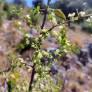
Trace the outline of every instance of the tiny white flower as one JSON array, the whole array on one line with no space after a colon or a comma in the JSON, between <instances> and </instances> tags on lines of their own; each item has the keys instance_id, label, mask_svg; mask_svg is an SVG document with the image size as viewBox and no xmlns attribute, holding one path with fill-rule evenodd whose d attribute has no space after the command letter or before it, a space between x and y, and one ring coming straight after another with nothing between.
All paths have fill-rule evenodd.
<instances>
[{"instance_id":1,"label":"tiny white flower","mask_svg":"<svg viewBox=\"0 0 92 92\"><path fill-rule=\"evenodd\" d=\"M74 17L75 16L75 12L74 13L70 13L69 12L68 17Z\"/></svg>"},{"instance_id":2,"label":"tiny white flower","mask_svg":"<svg viewBox=\"0 0 92 92\"><path fill-rule=\"evenodd\" d=\"M25 34L26 37L30 38L30 34Z\"/></svg>"},{"instance_id":3,"label":"tiny white flower","mask_svg":"<svg viewBox=\"0 0 92 92\"><path fill-rule=\"evenodd\" d=\"M84 13L86 12L83 11L79 12L80 16L82 16L82 17L86 14Z\"/></svg>"},{"instance_id":4,"label":"tiny white flower","mask_svg":"<svg viewBox=\"0 0 92 92\"><path fill-rule=\"evenodd\" d=\"M89 17L92 18L92 16Z\"/></svg>"},{"instance_id":5,"label":"tiny white flower","mask_svg":"<svg viewBox=\"0 0 92 92\"><path fill-rule=\"evenodd\" d=\"M52 12L51 15L54 16L56 15Z\"/></svg>"},{"instance_id":6,"label":"tiny white flower","mask_svg":"<svg viewBox=\"0 0 92 92\"><path fill-rule=\"evenodd\" d=\"M58 27L61 29L65 28L61 25L61 26Z\"/></svg>"},{"instance_id":7,"label":"tiny white flower","mask_svg":"<svg viewBox=\"0 0 92 92\"><path fill-rule=\"evenodd\" d=\"M26 44L29 44L30 43L29 40L26 40Z\"/></svg>"},{"instance_id":8,"label":"tiny white flower","mask_svg":"<svg viewBox=\"0 0 92 92\"><path fill-rule=\"evenodd\" d=\"M44 86L41 82L40 84L40 88L43 89L44 87Z\"/></svg>"},{"instance_id":9,"label":"tiny white flower","mask_svg":"<svg viewBox=\"0 0 92 92\"><path fill-rule=\"evenodd\" d=\"M89 22L91 21L89 17L86 21Z\"/></svg>"},{"instance_id":10,"label":"tiny white flower","mask_svg":"<svg viewBox=\"0 0 92 92\"><path fill-rule=\"evenodd\" d=\"M23 63L24 62L23 58L17 58Z\"/></svg>"},{"instance_id":11,"label":"tiny white flower","mask_svg":"<svg viewBox=\"0 0 92 92\"><path fill-rule=\"evenodd\" d=\"M73 14L72 12L72 16L75 16L75 11Z\"/></svg>"},{"instance_id":12,"label":"tiny white flower","mask_svg":"<svg viewBox=\"0 0 92 92\"><path fill-rule=\"evenodd\" d=\"M26 16L29 20L30 16L30 15L26 15Z\"/></svg>"},{"instance_id":13,"label":"tiny white flower","mask_svg":"<svg viewBox=\"0 0 92 92\"><path fill-rule=\"evenodd\" d=\"M21 22L19 20L17 23L19 24L17 25L21 25Z\"/></svg>"},{"instance_id":14,"label":"tiny white flower","mask_svg":"<svg viewBox=\"0 0 92 92\"><path fill-rule=\"evenodd\" d=\"M68 17L71 17L71 14L69 12Z\"/></svg>"}]
</instances>

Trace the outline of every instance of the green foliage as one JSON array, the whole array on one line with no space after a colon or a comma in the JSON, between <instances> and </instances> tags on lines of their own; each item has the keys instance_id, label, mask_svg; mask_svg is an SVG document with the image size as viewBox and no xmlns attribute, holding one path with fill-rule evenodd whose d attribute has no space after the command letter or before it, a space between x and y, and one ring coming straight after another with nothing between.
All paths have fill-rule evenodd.
<instances>
[{"instance_id":1,"label":"green foliage","mask_svg":"<svg viewBox=\"0 0 92 92\"><path fill-rule=\"evenodd\" d=\"M39 7L38 7L34 9L29 10L31 11L30 12L29 16L27 16L27 21L29 21L30 25L35 27L36 31L37 29L39 33L38 36L34 37L30 37L30 34L25 34L24 38L18 46L18 49L21 50L26 48L29 47L34 49L34 52L31 60L35 67L33 68L35 68L35 72L34 77L32 84L30 84L32 87L32 89L28 89L33 92L34 92L38 91L36 92L51 92L51 89L54 92L59 92L59 91L61 87L62 83L56 84L54 84L52 80L54 79L51 77L49 72L51 67L53 63L58 62L58 58L62 56L65 53L70 52L72 51L72 47L70 43L67 39L66 36L66 31L65 26L66 25L62 24L62 21L65 21L65 16L63 13L63 12L56 10L55 13L52 9L48 8L48 10L52 11L52 13L48 12L51 14L48 16L52 21L53 19L57 21L56 16L58 16L62 19L64 19L64 20L62 20L60 24L59 25L57 24L60 28L60 30L58 34L56 33L58 32L54 32L54 35L53 32L53 28L55 27L53 27L50 29L41 29L39 25L36 25L36 28L34 25L34 21L32 20L36 17L35 16L40 14L39 9ZM47 51L43 50L42 51L41 44L42 46L42 41L45 40L49 35L53 36L52 35L56 38L58 45L59 43L59 48L53 53L59 57L57 58L53 57L53 55ZM47 63L41 61L42 57L43 59L44 57L48 58ZM43 80L46 81L47 84L45 85L42 83L41 83ZM44 86L43 88L39 88L40 85ZM61 77L58 75L56 75L56 78ZM55 60L51 61L52 57ZM51 88L49 88L49 86L50 84ZM48 77L49 75L49 79ZM59 79L58 81L60 81ZM48 79L50 80L47 80ZM47 88L44 88L45 87Z\"/></svg>"},{"instance_id":2,"label":"green foliage","mask_svg":"<svg viewBox=\"0 0 92 92\"><path fill-rule=\"evenodd\" d=\"M29 10L29 13L25 18L30 26L32 25L36 26L38 24L38 20L40 15L39 16L40 11L39 13L40 7L39 6L35 8Z\"/></svg>"},{"instance_id":3,"label":"green foliage","mask_svg":"<svg viewBox=\"0 0 92 92\"><path fill-rule=\"evenodd\" d=\"M17 56L16 53L10 52L8 55L8 57L11 62L10 61L11 65L11 71L13 71L17 68L15 67L18 67L22 65L20 62L20 61Z\"/></svg>"},{"instance_id":4,"label":"green foliage","mask_svg":"<svg viewBox=\"0 0 92 92\"><path fill-rule=\"evenodd\" d=\"M23 18L22 19L28 22L29 26L35 28L39 34L36 36L32 37L31 38L30 33L22 31L24 34L24 38L22 40L17 46L17 50L21 51L25 49L30 48L34 49L34 51L32 57L30 61L33 65L29 67L31 67L34 70L31 75L33 75L30 80L31 80L33 76L33 80L29 83L32 83L30 84L24 80L23 83L22 82L20 86L19 80L20 76L19 70L18 72L17 68L23 67L24 64L21 64L25 62L21 62L16 54L17 53L9 53L9 59L11 62L11 71L9 72L8 79L9 92L28 92L59 92L62 86L61 74L59 72L55 74L51 73L51 68L54 63L59 63L59 58L64 54L68 52L74 51L73 50L74 46L70 44L71 43L67 40L66 33L66 27L64 23L66 22L66 18L63 12L59 10L49 8L49 5L47 8L48 13L46 13L50 22L51 19L52 23L54 22L54 25L49 29L48 27L47 29L45 28L42 29L38 23L38 19L41 14L43 14L40 12L40 8L39 6L35 8L31 8L29 12L27 13L28 15ZM59 47L54 51L54 55L56 55L57 57L57 58L53 56L53 54L49 52L51 51L45 50L43 50L41 46L42 46L42 42L48 38L48 36L53 37L56 39ZM21 13L21 11L17 6L11 5L13 6L9 6L7 10L6 8L8 18L9 16L10 18L12 14L14 18L14 15L19 17ZM52 30L56 27L58 26L60 30L56 31L54 31ZM61 18L58 25L57 17ZM46 58L47 60L42 62L42 58L43 59ZM27 89L29 88L26 86L30 86L31 88ZM18 25L18 29L19 27L21 25ZM56 80L58 82L55 82ZM22 28L20 29L22 30ZM55 78L55 81L54 80ZM19 86L18 84L19 83Z\"/></svg>"},{"instance_id":5,"label":"green foliage","mask_svg":"<svg viewBox=\"0 0 92 92\"><path fill-rule=\"evenodd\" d=\"M27 77L23 77L21 74L20 69L21 68L22 70L25 65L26 64L23 64L20 60L18 56L15 52L9 52L8 55L8 57L11 62L11 69L7 74L6 72L7 82L8 88L8 92L28 92L29 82L27 81L29 81Z\"/></svg>"},{"instance_id":6,"label":"green foliage","mask_svg":"<svg viewBox=\"0 0 92 92\"><path fill-rule=\"evenodd\" d=\"M59 9L55 9L54 11L56 15L57 16L65 20L66 20L66 17L63 12Z\"/></svg>"}]
</instances>

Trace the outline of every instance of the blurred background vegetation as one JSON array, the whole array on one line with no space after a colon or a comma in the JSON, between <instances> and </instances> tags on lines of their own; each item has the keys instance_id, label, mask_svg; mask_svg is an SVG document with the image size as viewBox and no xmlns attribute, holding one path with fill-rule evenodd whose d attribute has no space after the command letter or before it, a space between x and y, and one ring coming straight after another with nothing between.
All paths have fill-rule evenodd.
<instances>
[{"instance_id":1,"label":"blurred background vegetation","mask_svg":"<svg viewBox=\"0 0 92 92\"><path fill-rule=\"evenodd\" d=\"M81 11L85 11L86 14L91 14L92 12L92 0L75 0L77 1L73 0L51 0L50 7L56 9L57 9L57 8L62 10L68 19L68 14L71 13L75 12L76 13ZM11 15L12 11L14 13L17 9L17 13L19 10L18 10L20 6L25 7L37 7L35 6L39 5L42 7L40 8L45 8L46 6L47 0L0 0L0 21L3 21L3 17L2 19L3 16L5 20L7 14L6 13L10 14L9 15L8 19L10 19L10 17L15 15L17 14ZM88 31L89 29L90 33L92 29L91 26L89 26L88 22L84 20L80 22L83 22L81 23L78 22L78 24L80 24L82 28ZM14 11L11 10L14 9L14 5L13 7L14 3L17 7L18 8ZM15 16L17 19L18 14L17 16ZM13 8L8 8L11 7L12 7ZM10 5L11 3L11 6Z\"/></svg>"}]
</instances>

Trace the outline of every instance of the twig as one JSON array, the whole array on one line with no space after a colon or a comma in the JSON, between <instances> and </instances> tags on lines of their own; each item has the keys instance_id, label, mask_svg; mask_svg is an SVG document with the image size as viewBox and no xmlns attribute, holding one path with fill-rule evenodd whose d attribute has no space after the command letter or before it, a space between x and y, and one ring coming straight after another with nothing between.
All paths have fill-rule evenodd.
<instances>
[{"instance_id":1,"label":"twig","mask_svg":"<svg viewBox=\"0 0 92 92\"><path fill-rule=\"evenodd\" d=\"M59 26L63 24L65 24L69 22L73 22L71 20L67 20L69 21L66 21L61 24L57 24L51 27L48 31L49 32L54 29L54 28Z\"/></svg>"},{"instance_id":2,"label":"twig","mask_svg":"<svg viewBox=\"0 0 92 92\"><path fill-rule=\"evenodd\" d=\"M32 92L32 85L34 80L35 70L35 63L32 68L31 81L30 79L29 88L29 92Z\"/></svg>"},{"instance_id":3,"label":"twig","mask_svg":"<svg viewBox=\"0 0 92 92\"><path fill-rule=\"evenodd\" d=\"M32 62L28 63L20 60L21 63L31 67L33 67L33 63Z\"/></svg>"},{"instance_id":4,"label":"twig","mask_svg":"<svg viewBox=\"0 0 92 92\"><path fill-rule=\"evenodd\" d=\"M52 0L48 0L47 4L49 7L49 5L51 1Z\"/></svg>"},{"instance_id":5,"label":"twig","mask_svg":"<svg viewBox=\"0 0 92 92\"><path fill-rule=\"evenodd\" d=\"M4 92L7 92L8 86L6 81L5 79L4 88Z\"/></svg>"},{"instance_id":6,"label":"twig","mask_svg":"<svg viewBox=\"0 0 92 92\"><path fill-rule=\"evenodd\" d=\"M46 9L44 11L44 16L43 21L41 27L41 29L43 29L46 21L48 11L48 7L49 5L51 0L48 0Z\"/></svg>"},{"instance_id":7,"label":"twig","mask_svg":"<svg viewBox=\"0 0 92 92\"><path fill-rule=\"evenodd\" d=\"M41 27L42 30L44 27L47 15L47 7L45 10L43 21Z\"/></svg>"},{"instance_id":8,"label":"twig","mask_svg":"<svg viewBox=\"0 0 92 92\"><path fill-rule=\"evenodd\" d=\"M51 27L48 31L50 31L54 29L54 28L63 24L66 24L70 22L74 22L71 20L67 20L61 24L58 24ZM81 16L77 19L81 19L84 18L82 19L87 18L91 16L92 16L92 14L87 14L89 15Z\"/></svg>"}]
</instances>

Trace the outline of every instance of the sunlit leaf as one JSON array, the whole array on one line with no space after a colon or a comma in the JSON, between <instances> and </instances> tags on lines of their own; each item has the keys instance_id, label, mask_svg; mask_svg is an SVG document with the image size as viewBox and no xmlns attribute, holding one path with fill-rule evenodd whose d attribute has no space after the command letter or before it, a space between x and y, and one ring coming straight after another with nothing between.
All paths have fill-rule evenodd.
<instances>
[{"instance_id":1,"label":"sunlit leaf","mask_svg":"<svg viewBox=\"0 0 92 92\"><path fill-rule=\"evenodd\" d=\"M55 9L54 11L55 15L65 20L66 20L66 17L64 13L59 9Z\"/></svg>"}]
</instances>

